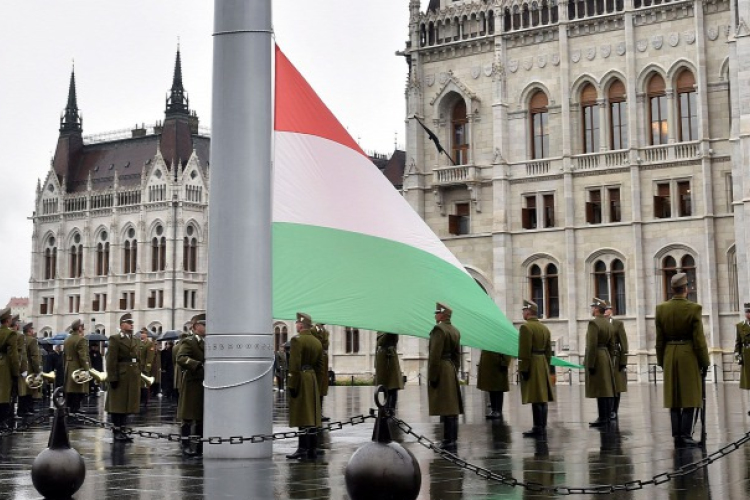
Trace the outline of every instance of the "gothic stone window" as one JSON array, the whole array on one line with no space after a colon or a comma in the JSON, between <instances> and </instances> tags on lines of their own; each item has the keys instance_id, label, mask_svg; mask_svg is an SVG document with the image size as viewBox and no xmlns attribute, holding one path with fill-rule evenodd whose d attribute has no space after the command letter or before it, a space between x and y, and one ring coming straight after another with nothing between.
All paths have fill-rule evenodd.
<instances>
[{"instance_id":1,"label":"gothic stone window","mask_svg":"<svg viewBox=\"0 0 750 500\"><path fill-rule=\"evenodd\" d=\"M650 131L649 136L651 145L666 145L669 139L668 120L668 108L664 78L655 73L650 79L647 86L648 110L650 118Z\"/></svg>"},{"instance_id":2,"label":"gothic stone window","mask_svg":"<svg viewBox=\"0 0 750 500\"><path fill-rule=\"evenodd\" d=\"M453 160L459 165L464 165L469 163L468 154L469 148L467 112L466 103L461 99L454 105L451 115L451 129L452 135L451 140Z\"/></svg>"},{"instance_id":3,"label":"gothic stone window","mask_svg":"<svg viewBox=\"0 0 750 500\"><path fill-rule=\"evenodd\" d=\"M79 233L77 233L73 236L70 251L69 278L80 278L82 275L83 249L81 241L81 237Z\"/></svg>"},{"instance_id":4,"label":"gothic stone window","mask_svg":"<svg viewBox=\"0 0 750 500\"><path fill-rule=\"evenodd\" d=\"M538 261L528 268L527 280L529 284L529 295L538 307L538 318L556 318L560 316L559 278L557 265L550 263L545 263Z\"/></svg>"},{"instance_id":5,"label":"gothic stone window","mask_svg":"<svg viewBox=\"0 0 750 500\"><path fill-rule=\"evenodd\" d=\"M695 87L695 80L692 72L688 70L683 70L679 75L676 82L678 101L678 115L680 119L680 125L679 129L680 135L680 141L693 141L698 139L698 126L697 95Z\"/></svg>"},{"instance_id":6,"label":"gothic stone window","mask_svg":"<svg viewBox=\"0 0 750 500\"><path fill-rule=\"evenodd\" d=\"M600 134L599 109L597 102L597 92L594 86L590 84L586 84L582 89L580 98L583 123L582 131L583 139L583 153L594 153L599 151L599 138Z\"/></svg>"},{"instance_id":7,"label":"gothic stone window","mask_svg":"<svg viewBox=\"0 0 750 500\"><path fill-rule=\"evenodd\" d=\"M284 345L288 340L288 327L284 324L277 324L274 328L274 343L275 351L284 351Z\"/></svg>"},{"instance_id":8,"label":"gothic stone window","mask_svg":"<svg viewBox=\"0 0 750 500\"><path fill-rule=\"evenodd\" d=\"M625 86L620 80L615 80L609 87L608 95L610 128L610 149L614 150L627 149L629 146L628 133L628 119Z\"/></svg>"},{"instance_id":9,"label":"gothic stone window","mask_svg":"<svg viewBox=\"0 0 750 500\"><path fill-rule=\"evenodd\" d=\"M687 299L697 303L697 269L694 256L684 252L674 251L661 259L662 292L664 300L669 300L674 296L671 286L671 277L678 273L683 272L687 274L688 284L688 292Z\"/></svg>"},{"instance_id":10,"label":"gothic stone window","mask_svg":"<svg viewBox=\"0 0 750 500\"><path fill-rule=\"evenodd\" d=\"M102 276L108 274L109 270L109 261L110 245L108 241L108 234L106 231L102 231L99 237L96 248L96 265L95 274L98 276Z\"/></svg>"},{"instance_id":11,"label":"gothic stone window","mask_svg":"<svg viewBox=\"0 0 750 500\"><path fill-rule=\"evenodd\" d=\"M137 262L137 244L135 228L131 227L127 231L125 241L123 245L123 274L133 274L136 272Z\"/></svg>"},{"instance_id":12,"label":"gothic stone window","mask_svg":"<svg viewBox=\"0 0 750 500\"><path fill-rule=\"evenodd\" d=\"M549 156L549 124L548 99L545 93L541 91L537 91L532 97L529 104L529 111L531 119L531 135L532 139L531 144L532 159L541 159Z\"/></svg>"},{"instance_id":13,"label":"gothic stone window","mask_svg":"<svg viewBox=\"0 0 750 500\"><path fill-rule=\"evenodd\" d=\"M44 248L43 275L45 280L56 279L57 254L56 239L51 235L47 240Z\"/></svg>"},{"instance_id":14,"label":"gothic stone window","mask_svg":"<svg viewBox=\"0 0 750 500\"><path fill-rule=\"evenodd\" d=\"M163 234L164 230L163 226L159 223L154 230L154 235L151 242L151 269L153 272L164 271L166 267L166 238Z\"/></svg>"},{"instance_id":15,"label":"gothic stone window","mask_svg":"<svg viewBox=\"0 0 750 500\"><path fill-rule=\"evenodd\" d=\"M620 259L611 257L604 257L595 261L593 265L593 285L594 295L600 299L610 301L613 307L613 314L623 315L627 313L626 300L626 293L625 270L624 264Z\"/></svg>"},{"instance_id":16,"label":"gothic stone window","mask_svg":"<svg viewBox=\"0 0 750 500\"><path fill-rule=\"evenodd\" d=\"M356 353L360 352L360 340L359 329L350 327L345 327L345 351L347 354Z\"/></svg>"},{"instance_id":17,"label":"gothic stone window","mask_svg":"<svg viewBox=\"0 0 750 500\"><path fill-rule=\"evenodd\" d=\"M183 270L190 272L197 272L197 245L196 230L192 225L188 225L186 229L186 235L183 241Z\"/></svg>"}]
</instances>

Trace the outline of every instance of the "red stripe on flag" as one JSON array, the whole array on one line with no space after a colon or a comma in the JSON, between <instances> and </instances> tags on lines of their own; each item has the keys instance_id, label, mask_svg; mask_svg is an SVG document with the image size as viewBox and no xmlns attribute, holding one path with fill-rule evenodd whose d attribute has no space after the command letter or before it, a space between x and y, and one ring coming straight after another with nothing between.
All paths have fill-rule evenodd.
<instances>
[{"instance_id":1,"label":"red stripe on flag","mask_svg":"<svg viewBox=\"0 0 750 500\"><path fill-rule=\"evenodd\" d=\"M275 114L275 121L274 130L292 132L313 135L331 140L339 143L363 154L365 154L346 130L319 97L304 78L276 45Z\"/></svg>"}]
</instances>

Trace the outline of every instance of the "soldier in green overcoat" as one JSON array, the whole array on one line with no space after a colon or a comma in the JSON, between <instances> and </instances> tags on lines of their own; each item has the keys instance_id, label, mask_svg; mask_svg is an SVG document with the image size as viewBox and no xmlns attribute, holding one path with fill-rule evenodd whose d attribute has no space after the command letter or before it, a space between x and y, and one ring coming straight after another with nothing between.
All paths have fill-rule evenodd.
<instances>
[{"instance_id":1,"label":"soldier in green overcoat","mask_svg":"<svg viewBox=\"0 0 750 500\"><path fill-rule=\"evenodd\" d=\"M657 363L664 370L664 407L669 408L672 427L672 434L676 445L694 446L698 443L692 439L693 421L696 409L702 407L702 380L710 363L701 317L702 307L686 299L688 281L685 273L677 273L670 279L674 298L657 306L655 318Z\"/></svg>"},{"instance_id":2,"label":"soldier in green overcoat","mask_svg":"<svg viewBox=\"0 0 750 500\"><path fill-rule=\"evenodd\" d=\"M482 350L480 356L478 368L477 388L482 391L488 392L490 401L490 413L486 415L486 419L494 420L502 418L502 413L504 393L509 391L509 368L511 361L511 357L500 353L490 351Z\"/></svg>"},{"instance_id":3,"label":"soldier in green overcoat","mask_svg":"<svg viewBox=\"0 0 750 500\"><path fill-rule=\"evenodd\" d=\"M598 415L597 419L589 424L593 427L601 427L610 421L615 393L614 370L612 360L615 349L614 337L610 323L604 315L606 308L606 302L598 298L593 298L591 305L593 319L589 321L586 336L586 346L584 362L587 372L585 383L585 398L597 398Z\"/></svg>"},{"instance_id":4,"label":"soldier in green overcoat","mask_svg":"<svg viewBox=\"0 0 750 500\"><path fill-rule=\"evenodd\" d=\"M181 431L182 439L181 443L183 453L190 456L195 455L202 455L202 443L198 443L194 451L188 438L191 434L203 437L204 401L204 390L203 383L205 373L204 369L205 355L206 315L200 314L193 317L193 335L183 341L177 357L177 364L184 370L180 392L181 396L178 405L177 418L182 420Z\"/></svg>"},{"instance_id":5,"label":"soldier in green overcoat","mask_svg":"<svg viewBox=\"0 0 750 500\"><path fill-rule=\"evenodd\" d=\"M321 415L319 386L317 375L324 363L322 343L312 334L313 325L312 318L307 313L297 312L295 325L297 333L290 341L289 374L288 380L289 406L289 426L308 430L308 434L300 434L298 448L294 453L287 455L287 459L314 459L317 455L317 435L313 430L321 425Z\"/></svg>"},{"instance_id":6,"label":"soldier in green overcoat","mask_svg":"<svg viewBox=\"0 0 750 500\"><path fill-rule=\"evenodd\" d=\"M750 390L750 303L744 303L745 319L736 325L736 339L734 352L741 369L739 388L745 390Z\"/></svg>"},{"instance_id":7,"label":"soldier in green overcoat","mask_svg":"<svg viewBox=\"0 0 750 500\"><path fill-rule=\"evenodd\" d=\"M19 367L19 374L12 389L13 392L12 397L11 413L15 416L16 412L15 404L21 396L28 394L28 387L25 382L25 378L27 374L28 367L26 345L24 337L20 329L20 315L12 315L10 327L16 337L16 345L18 353Z\"/></svg>"},{"instance_id":8,"label":"soldier in green overcoat","mask_svg":"<svg viewBox=\"0 0 750 500\"><path fill-rule=\"evenodd\" d=\"M26 345L27 363L24 371L31 375L40 376L42 371L42 361L37 338L33 327L33 323L27 323L22 326L22 331ZM28 416L34 413L34 400L43 398L41 389L32 390L27 387L27 391L24 395L19 397L18 416Z\"/></svg>"},{"instance_id":9,"label":"soldier in green overcoat","mask_svg":"<svg viewBox=\"0 0 750 500\"><path fill-rule=\"evenodd\" d=\"M179 337L178 342L173 346L171 355L172 356L174 371L173 384L173 388L177 396L178 401L179 403L179 392L181 388L183 376L183 370L177 363L177 359L180 349L183 344L184 340L188 338L191 334L190 332L182 332Z\"/></svg>"},{"instance_id":10,"label":"soldier in green overcoat","mask_svg":"<svg viewBox=\"0 0 750 500\"><path fill-rule=\"evenodd\" d=\"M463 403L457 373L460 362L460 332L451 324L452 310L447 305L437 302L435 311L436 323L429 335L428 373L427 377L429 382L428 391L429 414L433 416L441 416L444 428L442 446L451 449L456 449L458 434L458 415L463 413Z\"/></svg>"},{"instance_id":11,"label":"soldier in green overcoat","mask_svg":"<svg viewBox=\"0 0 750 500\"><path fill-rule=\"evenodd\" d=\"M85 372L89 371L91 367L90 363L88 342L84 337L84 332L85 326L81 320L77 319L70 326L70 334L64 342L64 349L63 353L65 362L64 388L67 407L71 413L79 413L83 398L89 393L90 385L88 381L84 383L76 383L73 377L73 373L78 370Z\"/></svg>"},{"instance_id":12,"label":"soldier in green overcoat","mask_svg":"<svg viewBox=\"0 0 750 500\"><path fill-rule=\"evenodd\" d=\"M384 386L387 392L386 408L393 412L396 408L398 395L398 391L403 389L404 385L397 350L397 346L399 339L399 335L383 332L377 332L375 364L375 384Z\"/></svg>"},{"instance_id":13,"label":"soldier in green overcoat","mask_svg":"<svg viewBox=\"0 0 750 500\"><path fill-rule=\"evenodd\" d=\"M139 360L141 373L146 376L150 377L152 374L152 370L156 354L156 345L150 337L148 327L143 327L140 331ZM142 379L141 382L141 404L148 406L150 392L148 383Z\"/></svg>"},{"instance_id":14,"label":"soldier in green overcoat","mask_svg":"<svg viewBox=\"0 0 750 500\"><path fill-rule=\"evenodd\" d=\"M537 319L538 307L536 303L524 299L522 312L525 323L519 328L519 344L518 367L521 378L521 386L522 404L532 404L533 429L523 433L523 437L546 437L548 402L554 401L554 395L549 374L549 368L552 355L551 342L551 334L548 328Z\"/></svg>"},{"instance_id":15,"label":"soldier in green overcoat","mask_svg":"<svg viewBox=\"0 0 750 500\"><path fill-rule=\"evenodd\" d=\"M129 442L133 440L120 429L126 425L128 414L134 414L139 412L140 400L140 369L138 355L139 339L133 337L133 319L129 312L120 317L120 332L109 337L109 345L106 355L106 366L109 388L105 405L105 411L110 412L112 424L117 427L113 430L115 441Z\"/></svg>"},{"instance_id":16,"label":"soldier in green overcoat","mask_svg":"<svg viewBox=\"0 0 750 500\"><path fill-rule=\"evenodd\" d=\"M329 359L328 355L329 343L329 339L330 335L324 324L318 323L313 326L311 332L319 341L323 348L323 364L316 374L321 401L321 420L326 421L331 420L327 417L322 415L322 411L324 398L328 394L329 386L328 374L329 366Z\"/></svg>"},{"instance_id":17,"label":"soldier in green overcoat","mask_svg":"<svg viewBox=\"0 0 750 500\"><path fill-rule=\"evenodd\" d=\"M17 379L20 375L19 368L20 363L18 357L18 351L16 345L16 335L10 327L12 317L10 307L0 311L0 430L8 428L12 422L13 416L11 403L12 399L12 387L17 383Z\"/></svg>"},{"instance_id":18,"label":"soldier in green overcoat","mask_svg":"<svg viewBox=\"0 0 750 500\"><path fill-rule=\"evenodd\" d=\"M607 305L604 316L608 318L614 336L615 348L612 359L613 367L615 374L615 393L612 410L611 419L617 419L620 405L621 393L627 392L627 369L628 341L626 332L622 321L612 317L613 313L612 305L607 301Z\"/></svg>"}]
</instances>

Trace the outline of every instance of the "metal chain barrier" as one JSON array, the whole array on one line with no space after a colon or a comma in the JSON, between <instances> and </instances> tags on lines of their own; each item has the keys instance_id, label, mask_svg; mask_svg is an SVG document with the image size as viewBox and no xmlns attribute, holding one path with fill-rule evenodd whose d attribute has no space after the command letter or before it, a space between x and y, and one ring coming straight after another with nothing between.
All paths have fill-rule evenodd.
<instances>
[{"instance_id":1,"label":"metal chain barrier","mask_svg":"<svg viewBox=\"0 0 750 500\"><path fill-rule=\"evenodd\" d=\"M245 437L241 436L223 437L214 436L202 438L196 435L189 436L188 440L192 443L220 444L225 443L233 444L256 443L296 438L303 435L340 430L347 425L356 426L376 417L372 409L369 415L358 415L342 421L331 422L319 428L307 428L296 431L283 431L270 434L261 434ZM149 439L164 439L169 441L178 442L184 440L180 433L164 433L156 431L139 430L131 427L120 427L121 432L129 436L136 436ZM119 428L107 422L100 421L82 414L75 413L70 415L74 419L93 426L111 430Z\"/></svg>"},{"instance_id":2,"label":"metal chain barrier","mask_svg":"<svg viewBox=\"0 0 750 500\"><path fill-rule=\"evenodd\" d=\"M700 460L685 465L675 470L654 475L651 479L630 481L625 483L582 487L556 486L549 486L536 482L527 482L521 481L509 475L498 473L471 463L444 449L423 435L417 434L410 425L394 416L390 416L392 420L404 433L416 438L417 443L433 451L443 459L452 463L462 469L473 472L481 478L513 487L520 487L531 492L544 493L550 493L563 496L570 495L593 494L597 495L610 494L620 491L629 491L640 490L647 486L658 485L668 482L677 477L688 475L704 468L737 450L750 441L750 431L737 440L704 457Z\"/></svg>"},{"instance_id":3,"label":"metal chain barrier","mask_svg":"<svg viewBox=\"0 0 750 500\"><path fill-rule=\"evenodd\" d=\"M32 428L32 426L44 423L49 423L50 418L54 415L54 411L50 408L44 410L38 415L34 417L28 417L17 423L16 423L14 427L7 427L0 430L0 439L11 435L24 432Z\"/></svg>"}]
</instances>

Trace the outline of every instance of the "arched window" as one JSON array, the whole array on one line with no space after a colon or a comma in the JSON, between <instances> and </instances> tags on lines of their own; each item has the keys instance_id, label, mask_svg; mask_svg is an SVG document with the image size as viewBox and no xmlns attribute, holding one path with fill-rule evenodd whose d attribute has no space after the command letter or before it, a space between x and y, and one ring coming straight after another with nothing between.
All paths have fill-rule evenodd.
<instances>
[{"instance_id":1,"label":"arched window","mask_svg":"<svg viewBox=\"0 0 750 500\"><path fill-rule=\"evenodd\" d=\"M558 21L558 5L557 0L552 0L551 5L551 22L553 23L557 23Z\"/></svg>"},{"instance_id":2,"label":"arched window","mask_svg":"<svg viewBox=\"0 0 750 500\"><path fill-rule=\"evenodd\" d=\"M49 237L46 243L44 251L44 279L48 280L56 278L57 258L57 252L56 241L54 237Z\"/></svg>"},{"instance_id":3,"label":"arched window","mask_svg":"<svg viewBox=\"0 0 750 500\"><path fill-rule=\"evenodd\" d=\"M608 95L609 107L610 129L610 149L615 150L626 149L629 147L628 134L628 126L626 92L624 84L619 80L615 80L609 87Z\"/></svg>"},{"instance_id":4,"label":"arched window","mask_svg":"<svg viewBox=\"0 0 750 500\"><path fill-rule=\"evenodd\" d=\"M521 28L521 16L520 9L518 5L513 6L513 29L517 29Z\"/></svg>"},{"instance_id":5,"label":"arched window","mask_svg":"<svg viewBox=\"0 0 750 500\"><path fill-rule=\"evenodd\" d=\"M541 25L545 25L549 24L550 20L549 21L550 15L549 17L550 6L547 0L542 1L541 14Z\"/></svg>"},{"instance_id":6,"label":"arched window","mask_svg":"<svg viewBox=\"0 0 750 500\"><path fill-rule=\"evenodd\" d=\"M183 242L183 271L196 272L197 270L197 239L195 235L195 229L192 225L188 225L186 229L186 235Z\"/></svg>"},{"instance_id":7,"label":"arched window","mask_svg":"<svg viewBox=\"0 0 750 500\"><path fill-rule=\"evenodd\" d=\"M695 81L693 73L688 70L683 70L679 75L677 79L678 111L680 119L680 141L691 141L698 140L698 125L697 94L695 88Z\"/></svg>"},{"instance_id":8,"label":"arched window","mask_svg":"<svg viewBox=\"0 0 750 500\"><path fill-rule=\"evenodd\" d=\"M662 272L663 282L664 286L663 291L664 300L668 300L672 298L673 295L671 287L671 278L678 272L676 263L675 259L671 256L665 256L662 262Z\"/></svg>"},{"instance_id":9,"label":"arched window","mask_svg":"<svg viewBox=\"0 0 750 500\"><path fill-rule=\"evenodd\" d=\"M523 28L528 28L530 25L530 20L529 9L528 4L524 4L522 8L522 24Z\"/></svg>"},{"instance_id":10,"label":"arched window","mask_svg":"<svg viewBox=\"0 0 750 500\"><path fill-rule=\"evenodd\" d=\"M453 108L451 121L453 158L456 163L460 165L469 164L468 154L469 149L467 125L468 121L467 116L466 102L462 99L457 102Z\"/></svg>"},{"instance_id":11,"label":"arched window","mask_svg":"<svg viewBox=\"0 0 750 500\"><path fill-rule=\"evenodd\" d=\"M164 229L162 225L157 225L155 229L155 235L152 239L151 244L151 270L154 272L166 270L166 237L163 235Z\"/></svg>"},{"instance_id":12,"label":"arched window","mask_svg":"<svg viewBox=\"0 0 750 500\"><path fill-rule=\"evenodd\" d=\"M130 227L127 232L125 241L123 245L123 274L133 274L136 272L137 260L137 246L136 233L134 228Z\"/></svg>"},{"instance_id":13,"label":"arched window","mask_svg":"<svg viewBox=\"0 0 750 500\"><path fill-rule=\"evenodd\" d=\"M548 100L546 94L541 91L537 91L530 100L529 109L531 117L531 128L532 142L531 146L532 152L532 159L539 159L549 157L549 136L548 123L549 119L548 104Z\"/></svg>"},{"instance_id":14,"label":"arched window","mask_svg":"<svg viewBox=\"0 0 750 500\"><path fill-rule=\"evenodd\" d=\"M583 126L582 128L584 153L593 153L599 151L599 137L600 133L599 116L599 109L597 103L597 92L593 85L586 83L581 92L581 105L583 121Z\"/></svg>"},{"instance_id":15,"label":"arched window","mask_svg":"<svg viewBox=\"0 0 750 500\"><path fill-rule=\"evenodd\" d=\"M688 293L687 297L689 301L697 302L697 290L696 267L694 258L690 255L685 255L681 260L681 271L686 273L688 282Z\"/></svg>"},{"instance_id":16,"label":"arched window","mask_svg":"<svg viewBox=\"0 0 750 500\"><path fill-rule=\"evenodd\" d=\"M737 262L736 247L733 245L727 253L728 267L729 281L728 285L729 289L729 300L731 311L739 311L739 288L738 275Z\"/></svg>"},{"instance_id":17,"label":"arched window","mask_svg":"<svg viewBox=\"0 0 750 500\"><path fill-rule=\"evenodd\" d=\"M487 30L490 35L495 33L495 12L491 10L488 14L487 21Z\"/></svg>"},{"instance_id":18,"label":"arched window","mask_svg":"<svg viewBox=\"0 0 750 500\"><path fill-rule=\"evenodd\" d=\"M560 306L559 301L559 296L558 273L557 267L553 264L548 264L546 268L545 284L545 288L547 304L547 318L554 318L559 317Z\"/></svg>"},{"instance_id":19,"label":"arched window","mask_svg":"<svg viewBox=\"0 0 750 500\"><path fill-rule=\"evenodd\" d=\"M283 351L285 343L288 341L288 331L287 326L283 324L279 324L274 327L274 339L275 351Z\"/></svg>"},{"instance_id":20,"label":"arched window","mask_svg":"<svg viewBox=\"0 0 750 500\"><path fill-rule=\"evenodd\" d=\"M540 22L540 15L539 8L537 2L532 2L531 14L532 26L538 26Z\"/></svg>"},{"instance_id":21,"label":"arched window","mask_svg":"<svg viewBox=\"0 0 750 500\"><path fill-rule=\"evenodd\" d=\"M360 340L359 331L357 328L345 327L345 353L358 353L360 350Z\"/></svg>"},{"instance_id":22,"label":"arched window","mask_svg":"<svg viewBox=\"0 0 750 500\"><path fill-rule=\"evenodd\" d=\"M608 279L606 265L601 261L597 261L594 266L594 296L603 300L609 300L609 292Z\"/></svg>"},{"instance_id":23,"label":"arched window","mask_svg":"<svg viewBox=\"0 0 750 500\"><path fill-rule=\"evenodd\" d=\"M538 307L538 316L541 318L554 318L559 317L560 308L559 291L558 269L555 264L549 263L544 268L544 274L540 265L534 264L528 270L529 295Z\"/></svg>"},{"instance_id":24,"label":"arched window","mask_svg":"<svg viewBox=\"0 0 750 500\"><path fill-rule=\"evenodd\" d=\"M654 74L650 79L648 83L647 92L650 121L650 145L666 145L668 142L668 107L664 80L660 75Z\"/></svg>"},{"instance_id":25,"label":"arched window","mask_svg":"<svg viewBox=\"0 0 750 500\"><path fill-rule=\"evenodd\" d=\"M626 293L625 270L624 263L618 258L610 259L605 258L595 261L593 268L594 295L600 299L610 301L613 307L614 314L624 315L627 311L626 302Z\"/></svg>"},{"instance_id":26,"label":"arched window","mask_svg":"<svg viewBox=\"0 0 750 500\"><path fill-rule=\"evenodd\" d=\"M428 45L434 45L435 41L435 27L433 22L430 22L428 26Z\"/></svg>"},{"instance_id":27,"label":"arched window","mask_svg":"<svg viewBox=\"0 0 750 500\"><path fill-rule=\"evenodd\" d=\"M504 9L503 18L503 32L507 32L511 31L512 27L512 17L510 11L510 9L506 8Z\"/></svg>"},{"instance_id":28,"label":"arched window","mask_svg":"<svg viewBox=\"0 0 750 500\"><path fill-rule=\"evenodd\" d=\"M618 258L611 263L611 269L612 304L614 309L613 313L616 314L623 315L627 313L626 302L625 273L624 264Z\"/></svg>"},{"instance_id":29,"label":"arched window","mask_svg":"<svg viewBox=\"0 0 750 500\"><path fill-rule=\"evenodd\" d=\"M108 241L108 235L106 231L102 231L99 238L96 249L96 275L99 276L107 275L109 271L109 259L110 245Z\"/></svg>"},{"instance_id":30,"label":"arched window","mask_svg":"<svg viewBox=\"0 0 750 500\"><path fill-rule=\"evenodd\" d=\"M73 238L72 244L70 250L70 255L69 278L78 278L82 276L83 247L81 243L81 238L80 234L76 233Z\"/></svg>"}]
</instances>

